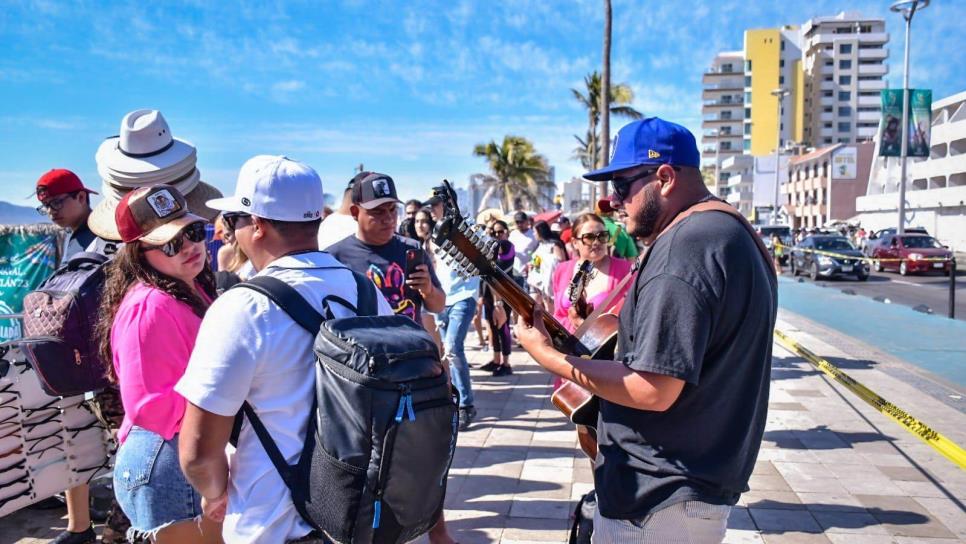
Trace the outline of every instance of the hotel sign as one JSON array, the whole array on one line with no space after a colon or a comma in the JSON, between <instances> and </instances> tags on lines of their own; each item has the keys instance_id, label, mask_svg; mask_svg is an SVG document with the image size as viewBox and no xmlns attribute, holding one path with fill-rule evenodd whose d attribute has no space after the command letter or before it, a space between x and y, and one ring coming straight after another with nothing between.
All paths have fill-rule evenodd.
<instances>
[{"instance_id":1,"label":"hotel sign","mask_svg":"<svg viewBox=\"0 0 966 544\"><path fill-rule=\"evenodd\" d=\"M831 178L837 181L844 180L854 180L857 176L857 147L843 147L833 152L832 159L832 174Z\"/></svg>"}]
</instances>

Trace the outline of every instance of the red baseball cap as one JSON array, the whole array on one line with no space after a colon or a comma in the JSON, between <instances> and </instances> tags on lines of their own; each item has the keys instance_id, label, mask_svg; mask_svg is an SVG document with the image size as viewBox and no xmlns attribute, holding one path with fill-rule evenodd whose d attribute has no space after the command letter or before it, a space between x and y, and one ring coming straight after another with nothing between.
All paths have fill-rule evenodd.
<instances>
[{"instance_id":1,"label":"red baseball cap","mask_svg":"<svg viewBox=\"0 0 966 544\"><path fill-rule=\"evenodd\" d=\"M598 200L596 208L597 208L597 213L601 213L605 214L610 213L617 211L613 206L610 197L606 197Z\"/></svg>"},{"instance_id":2,"label":"red baseball cap","mask_svg":"<svg viewBox=\"0 0 966 544\"><path fill-rule=\"evenodd\" d=\"M88 193L99 194L84 186L79 177L74 173L65 169L53 169L39 178L36 187L36 194L39 200L43 202L48 199L59 195L79 191L85 191Z\"/></svg>"},{"instance_id":3,"label":"red baseball cap","mask_svg":"<svg viewBox=\"0 0 966 544\"><path fill-rule=\"evenodd\" d=\"M204 218L189 213L185 197L174 187L165 185L158 185L151 187L142 187L129 192L122 199L115 210L115 222L123 242L129 243L139 239L151 244L160 245L168 242L185 227L196 222L207 222Z\"/></svg>"}]
</instances>

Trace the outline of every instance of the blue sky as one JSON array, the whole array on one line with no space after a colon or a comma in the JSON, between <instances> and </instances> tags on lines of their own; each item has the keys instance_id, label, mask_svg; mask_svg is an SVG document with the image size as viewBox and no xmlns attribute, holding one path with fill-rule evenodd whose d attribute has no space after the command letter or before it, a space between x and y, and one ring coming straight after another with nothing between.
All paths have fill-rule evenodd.
<instances>
[{"instance_id":1,"label":"blue sky","mask_svg":"<svg viewBox=\"0 0 966 544\"><path fill-rule=\"evenodd\" d=\"M473 145L514 133L530 138L556 168L558 183L582 172L571 158L575 135L586 132L586 116L569 92L600 64L602 27L601 0L440 1L216 2L69 2L5 0L0 23L0 199L24 205L38 176L52 167L71 167L92 187L99 187L93 155L102 138L116 134L124 113L141 107L161 109L175 135L196 144L203 179L230 193L238 167L250 156L261 153L285 154L311 164L322 175L327 191L338 192L358 164L393 175L403 197L423 197L444 177L463 185L470 174L484 170L483 161L472 156ZM743 29L805 23L808 18L848 10L886 18L890 36L890 86L900 86L903 33L901 18L888 12L888 1L690 1L614 0L613 80L633 85L638 110L679 122L700 133L700 76L718 50L741 49ZM935 0L914 19L912 87L932 88L937 99L966 89L965 1Z\"/></svg>"}]
</instances>

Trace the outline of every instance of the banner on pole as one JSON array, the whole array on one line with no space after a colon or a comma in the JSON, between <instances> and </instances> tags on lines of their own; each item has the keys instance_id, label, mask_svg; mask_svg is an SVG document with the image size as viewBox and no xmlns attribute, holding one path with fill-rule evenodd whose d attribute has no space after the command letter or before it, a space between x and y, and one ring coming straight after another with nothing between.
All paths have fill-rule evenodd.
<instances>
[{"instance_id":1,"label":"banner on pole","mask_svg":"<svg viewBox=\"0 0 966 544\"><path fill-rule=\"evenodd\" d=\"M59 233L53 225L24 225L20 226L0 226L0 314L19 314L22 310L23 299L26 294L35 289L55 270L58 257ZM19 319L0 319L0 343L20 338L22 333Z\"/></svg>"},{"instance_id":2,"label":"banner on pole","mask_svg":"<svg viewBox=\"0 0 966 544\"><path fill-rule=\"evenodd\" d=\"M932 93L927 89L911 89L910 94L909 119L909 138L907 152L908 157L929 157L930 153L931 103Z\"/></svg>"},{"instance_id":3,"label":"banner on pole","mask_svg":"<svg viewBox=\"0 0 966 544\"><path fill-rule=\"evenodd\" d=\"M886 157L899 157L901 153L902 98L903 94L903 89L887 89L881 91L881 98L882 116L880 128L880 137L879 156Z\"/></svg>"}]
</instances>

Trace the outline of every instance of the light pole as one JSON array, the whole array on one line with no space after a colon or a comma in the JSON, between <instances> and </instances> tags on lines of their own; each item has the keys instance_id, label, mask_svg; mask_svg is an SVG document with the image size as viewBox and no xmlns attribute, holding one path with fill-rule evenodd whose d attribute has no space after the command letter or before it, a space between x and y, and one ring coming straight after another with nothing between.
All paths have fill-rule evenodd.
<instances>
[{"instance_id":1,"label":"light pole","mask_svg":"<svg viewBox=\"0 0 966 544\"><path fill-rule=\"evenodd\" d=\"M898 220L897 233L900 235L904 234L905 215L905 192L907 169L909 110L909 61L911 24L914 14L919 10L926 8L929 4L929 0L900 0L893 3L890 7L891 11L901 13L906 22L904 57L903 88L903 107L901 137L901 169L899 187Z\"/></svg>"},{"instance_id":2,"label":"light pole","mask_svg":"<svg viewBox=\"0 0 966 544\"><path fill-rule=\"evenodd\" d=\"M780 155L782 138L781 137L782 115L782 106L784 97L789 95L790 91L782 87L770 91L772 95L776 96L777 104L776 133L777 133L775 155L776 162L775 167L775 192L774 205L772 219L772 224L778 224L778 212L780 205Z\"/></svg>"}]
</instances>

